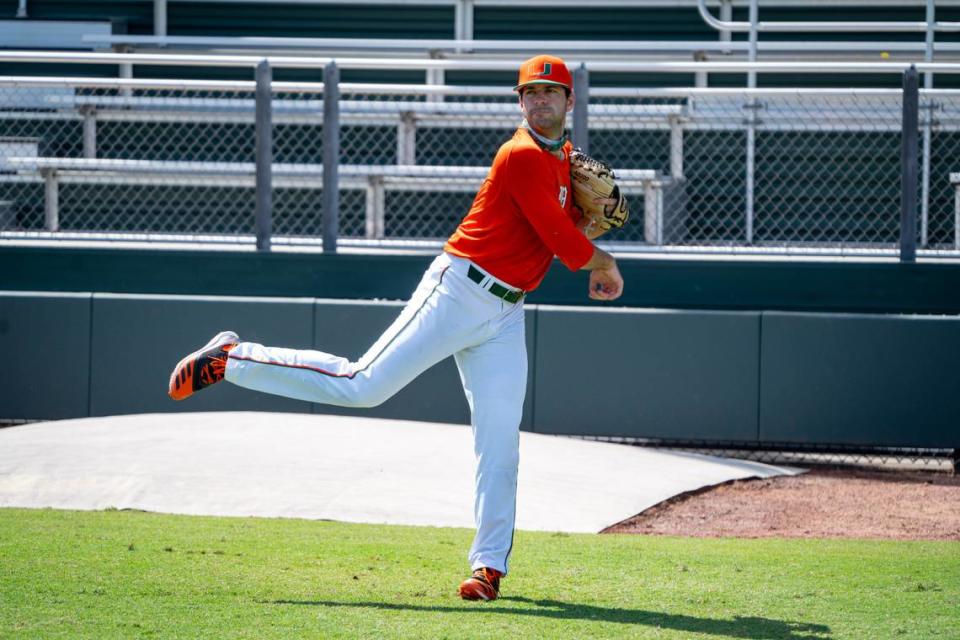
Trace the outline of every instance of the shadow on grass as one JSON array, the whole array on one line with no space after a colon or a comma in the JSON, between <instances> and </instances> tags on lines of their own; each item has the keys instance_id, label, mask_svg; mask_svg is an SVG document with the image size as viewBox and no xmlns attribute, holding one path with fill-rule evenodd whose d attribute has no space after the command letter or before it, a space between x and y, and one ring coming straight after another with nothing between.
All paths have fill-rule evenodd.
<instances>
[{"instance_id":1,"label":"shadow on grass","mask_svg":"<svg viewBox=\"0 0 960 640\"><path fill-rule=\"evenodd\" d=\"M561 619L590 620L633 625L639 625L732 638L794 640L824 640L829 637L830 628L825 625L772 619L760 617L747 617L735 616L732 620L716 619L635 609L622 609L509 596L501 598L502 602L520 603L534 606L530 608L499 608L495 604L481 605L465 603L461 606L425 606L376 602L298 601L288 600L275 600L271 604L328 607L359 608L405 611L475 613L486 615L500 614Z\"/></svg>"}]
</instances>

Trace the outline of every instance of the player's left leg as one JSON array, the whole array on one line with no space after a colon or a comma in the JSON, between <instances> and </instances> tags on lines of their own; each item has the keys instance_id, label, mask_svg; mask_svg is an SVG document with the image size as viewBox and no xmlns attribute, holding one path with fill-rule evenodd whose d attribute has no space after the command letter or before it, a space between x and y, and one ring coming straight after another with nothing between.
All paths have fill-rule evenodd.
<instances>
[{"instance_id":1,"label":"player's left leg","mask_svg":"<svg viewBox=\"0 0 960 640\"><path fill-rule=\"evenodd\" d=\"M470 408L477 462L475 496L475 518L477 530L469 555L470 566L476 573L461 585L460 596L470 599L493 599L498 595L499 577L507 574L509 556L512 548L516 509L516 496L519 455L519 430L527 379L527 362L522 302L507 308L493 336L481 344L462 350L455 355ZM481 569L491 570L479 578L476 574Z\"/></svg>"},{"instance_id":2,"label":"player's left leg","mask_svg":"<svg viewBox=\"0 0 960 640\"><path fill-rule=\"evenodd\" d=\"M251 342L241 342L233 347L214 381L225 380L242 387L311 402L352 407L374 406L386 400L431 366L477 340L476 331L482 331L489 319L499 316L500 302L467 278L465 265L455 264L449 255L442 254L430 266L413 295L397 318L357 362L323 351L273 347ZM175 399L187 398L195 389L189 388ZM184 365L182 361L170 379L178 380L178 372Z\"/></svg>"},{"instance_id":3,"label":"player's left leg","mask_svg":"<svg viewBox=\"0 0 960 640\"><path fill-rule=\"evenodd\" d=\"M324 351L274 347L243 341L231 352L226 371L226 381L249 389L317 403L350 407L371 407L385 401L424 371L470 342L470 324L484 322L484 312L459 292L465 285L452 276L450 257L442 253L430 265L412 296L395 320L358 361Z\"/></svg>"}]
</instances>

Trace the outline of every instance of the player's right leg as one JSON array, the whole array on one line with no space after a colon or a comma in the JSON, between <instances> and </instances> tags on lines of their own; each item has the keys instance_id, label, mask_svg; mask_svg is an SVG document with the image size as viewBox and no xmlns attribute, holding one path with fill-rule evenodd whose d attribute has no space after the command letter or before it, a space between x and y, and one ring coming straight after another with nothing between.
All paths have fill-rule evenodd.
<instances>
[{"instance_id":1,"label":"player's right leg","mask_svg":"<svg viewBox=\"0 0 960 640\"><path fill-rule=\"evenodd\" d=\"M488 600L498 598L500 578L507 574L514 533L519 455L519 431L527 379L527 364L523 304L508 309L498 321L495 334L487 341L456 353L456 359L470 408L476 458L475 515L477 530L468 558L474 573L460 585L459 593L462 598Z\"/></svg>"}]
</instances>

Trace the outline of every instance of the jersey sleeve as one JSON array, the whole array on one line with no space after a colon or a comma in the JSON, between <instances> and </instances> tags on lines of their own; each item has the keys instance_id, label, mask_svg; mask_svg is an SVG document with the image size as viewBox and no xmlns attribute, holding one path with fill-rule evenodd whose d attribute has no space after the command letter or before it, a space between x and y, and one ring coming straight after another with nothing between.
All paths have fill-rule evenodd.
<instances>
[{"instance_id":1,"label":"jersey sleeve","mask_svg":"<svg viewBox=\"0 0 960 640\"><path fill-rule=\"evenodd\" d=\"M509 195L544 243L570 271L577 271L590 260L594 252L594 246L575 225L559 201L559 193L555 191L555 178L539 149L521 147L513 150L507 160L507 187ZM566 197L573 197L571 192Z\"/></svg>"}]
</instances>

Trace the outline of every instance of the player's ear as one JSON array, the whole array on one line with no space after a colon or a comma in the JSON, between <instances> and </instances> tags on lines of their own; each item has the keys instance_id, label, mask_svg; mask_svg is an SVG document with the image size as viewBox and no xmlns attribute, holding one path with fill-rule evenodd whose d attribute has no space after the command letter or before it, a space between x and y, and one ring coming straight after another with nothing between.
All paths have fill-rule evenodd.
<instances>
[{"instance_id":1,"label":"player's ear","mask_svg":"<svg viewBox=\"0 0 960 640\"><path fill-rule=\"evenodd\" d=\"M568 112L572 111L575 103L575 97L573 91L567 91L566 111Z\"/></svg>"}]
</instances>

